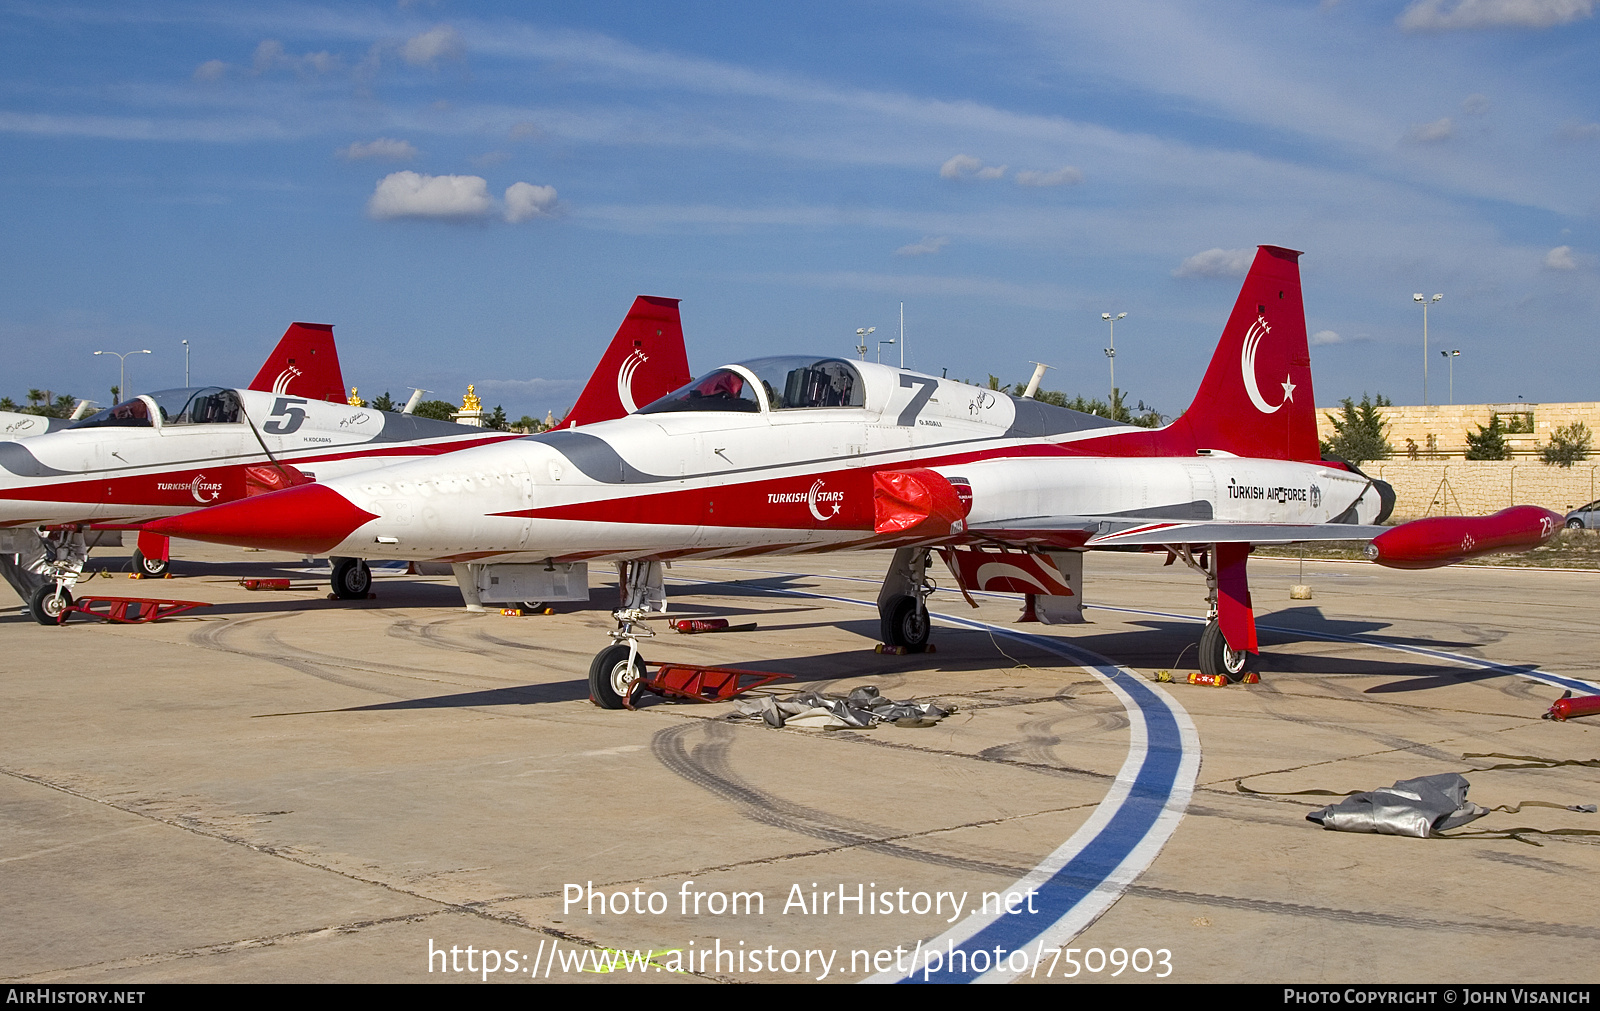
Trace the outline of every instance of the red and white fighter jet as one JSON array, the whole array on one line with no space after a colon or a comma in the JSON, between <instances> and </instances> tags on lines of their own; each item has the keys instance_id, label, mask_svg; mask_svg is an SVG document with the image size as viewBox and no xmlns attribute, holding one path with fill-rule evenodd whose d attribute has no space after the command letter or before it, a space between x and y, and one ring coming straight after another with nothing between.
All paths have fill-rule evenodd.
<instances>
[{"instance_id":1,"label":"red and white fighter jet","mask_svg":"<svg viewBox=\"0 0 1600 1011\"><path fill-rule=\"evenodd\" d=\"M929 639L927 567L933 550L942 552L962 588L1029 592L1040 621L1082 621L1084 551L1105 548L1163 549L1205 576L1212 606L1199 657L1207 673L1240 675L1257 646L1245 568L1252 545L1333 539L1376 541L1368 554L1391 565L1444 564L1492 548L1531 546L1558 529L1559 517L1531 506L1486 518L1459 518L1434 531L1379 526L1393 507L1393 489L1349 466L1320 458L1296 251L1265 245L1259 251L1194 401L1172 424L1152 431L889 366L831 358L769 357L718 368L626 417L266 495L155 524L156 529L190 538L306 552L450 561L469 602L587 596L586 562L613 561L627 565L613 644L594 658L591 694L601 706L620 707L642 669L636 647L648 613L666 608L661 564L668 559L888 548L896 551L878 598L884 642L919 651Z\"/></svg>"},{"instance_id":2,"label":"red and white fighter jet","mask_svg":"<svg viewBox=\"0 0 1600 1011\"><path fill-rule=\"evenodd\" d=\"M86 528L141 530L136 560L149 575L161 574L166 568L166 537L148 528L151 521L323 480L502 442L519 436L449 422L347 404L331 326L294 323L248 389L195 386L134 397L61 430L19 442L0 442L0 570L24 596L39 622L53 625L87 559ZM643 296L637 298L564 425L618 418L689 379L677 301ZM333 589L343 598L365 598L371 570L361 557L333 558Z\"/></svg>"}]
</instances>

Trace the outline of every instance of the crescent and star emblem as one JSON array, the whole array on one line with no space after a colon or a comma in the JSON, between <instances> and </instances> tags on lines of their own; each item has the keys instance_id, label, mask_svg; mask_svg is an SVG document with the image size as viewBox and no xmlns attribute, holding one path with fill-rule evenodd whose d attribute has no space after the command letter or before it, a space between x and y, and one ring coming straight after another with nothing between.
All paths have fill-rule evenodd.
<instances>
[{"instance_id":1,"label":"crescent and star emblem","mask_svg":"<svg viewBox=\"0 0 1600 1011\"><path fill-rule=\"evenodd\" d=\"M1255 407L1263 414L1273 414L1285 404L1292 401L1295 386L1287 375L1282 385L1283 398L1278 405L1270 405L1265 401L1257 384L1255 357L1260 342L1271 330L1264 317L1259 317L1247 332L1241 351L1241 372L1246 391Z\"/></svg>"},{"instance_id":2,"label":"crescent and star emblem","mask_svg":"<svg viewBox=\"0 0 1600 1011\"><path fill-rule=\"evenodd\" d=\"M832 502L832 514L824 514L818 507L818 497L823 488L825 482L819 478L811 487L807 495L807 501L810 512L819 521L827 521L840 513L841 507L838 502Z\"/></svg>"}]
</instances>

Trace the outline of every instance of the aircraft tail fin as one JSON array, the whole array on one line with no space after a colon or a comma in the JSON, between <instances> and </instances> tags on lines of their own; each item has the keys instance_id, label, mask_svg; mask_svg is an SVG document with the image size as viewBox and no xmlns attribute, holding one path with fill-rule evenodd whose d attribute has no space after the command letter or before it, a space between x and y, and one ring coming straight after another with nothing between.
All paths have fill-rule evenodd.
<instances>
[{"instance_id":1,"label":"aircraft tail fin","mask_svg":"<svg viewBox=\"0 0 1600 1011\"><path fill-rule=\"evenodd\" d=\"M1218 451L1245 457L1311 461L1320 459L1309 354L1297 251L1263 244L1258 251L1196 395L1188 410L1163 432L1164 452Z\"/></svg>"},{"instance_id":2,"label":"aircraft tail fin","mask_svg":"<svg viewBox=\"0 0 1600 1011\"><path fill-rule=\"evenodd\" d=\"M296 322L291 324L248 388L255 391L289 395L343 404L347 400L331 325Z\"/></svg>"},{"instance_id":3,"label":"aircraft tail fin","mask_svg":"<svg viewBox=\"0 0 1600 1011\"><path fill-rule=\"evenodd\" d=\"M556 427L567 428L622 417L688 383L693 378L689 372L677 299L638 296L573 408Z\"/></svg>"}]
</instances>

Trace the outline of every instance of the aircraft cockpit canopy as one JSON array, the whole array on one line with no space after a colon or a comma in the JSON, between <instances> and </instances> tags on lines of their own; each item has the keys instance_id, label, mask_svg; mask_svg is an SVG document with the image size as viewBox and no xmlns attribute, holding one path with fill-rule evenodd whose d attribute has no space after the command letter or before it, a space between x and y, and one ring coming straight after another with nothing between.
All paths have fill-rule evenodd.
<instances>
[{"instance_id":1,"label":"aircraft cockpit canopy","mask_svg":"<svg viewBox=\"0 0 1600 1011\"><path fill-rule=\"evenodd\" d=\"M772 410L820 408L864 407L864 388L859 374L853 366L841 359L820 359L804 356L775 356L739 363L762 381Z\"/></svg>"},{"instance_id":2,"label":"aircraft cockpit canopy","mask_svg":"<svg viewBox=\"0 0 1600 1011\"><path fill-rule=\"evenodd\" d=\"M749 376L759 379L769 409L776 410L819 408L863 407L865 393L861 377L854 367L844 360L803 356L780 356L757 359L715 370L639 410L640 414L698 411L760 412L761 404Z\"/></svg>"},{"instance_id":3,"label":"aircraft cockpit canopy","mask_svg":"<svg viewBox=\"0 0 1600 1011\"><path fill-rule=\"evenodd\" d=\"M161 427L202 424L234 423L241 420L241 406L237 391L218 387L193 387L160 391L128 400L94 414L75 424L72 428L119 427L153 427L151 407L154 406Z\"/></svg>"}]
</instances>

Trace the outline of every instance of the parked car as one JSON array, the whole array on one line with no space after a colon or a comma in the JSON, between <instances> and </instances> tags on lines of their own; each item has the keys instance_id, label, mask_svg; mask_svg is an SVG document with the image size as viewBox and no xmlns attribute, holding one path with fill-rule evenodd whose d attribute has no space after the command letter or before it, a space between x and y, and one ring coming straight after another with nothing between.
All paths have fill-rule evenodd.
<instances>
[{"instance_id":1,"label":"parked car","mask_svg":"<svg viewBox=\"0 0 1600 1011\"><path fill-rule=\"evenodd\" d=\"M1600 529L1600 499L1566 513L1565 525L1567 529Z\"/></svg>"}]
</instances>

